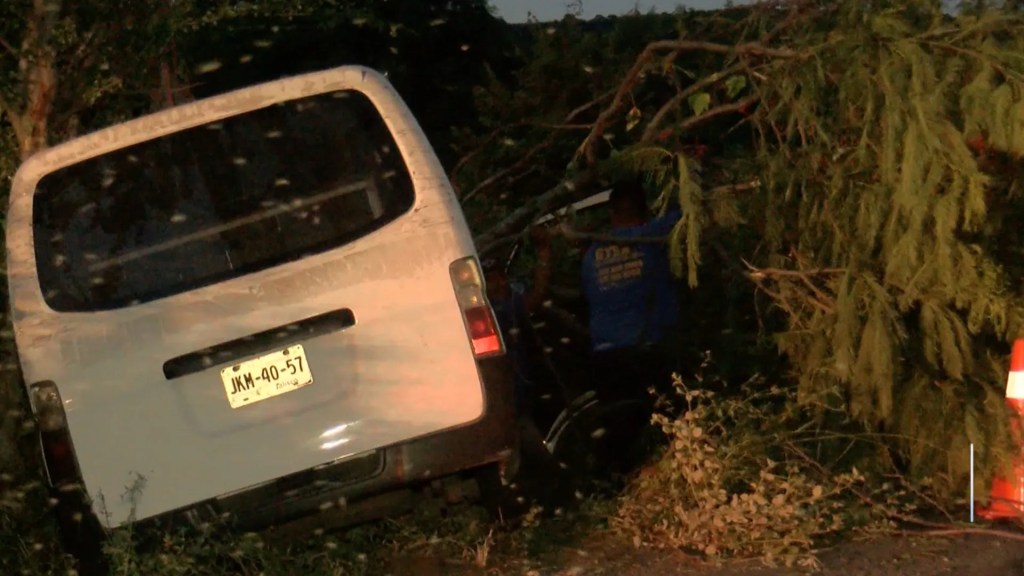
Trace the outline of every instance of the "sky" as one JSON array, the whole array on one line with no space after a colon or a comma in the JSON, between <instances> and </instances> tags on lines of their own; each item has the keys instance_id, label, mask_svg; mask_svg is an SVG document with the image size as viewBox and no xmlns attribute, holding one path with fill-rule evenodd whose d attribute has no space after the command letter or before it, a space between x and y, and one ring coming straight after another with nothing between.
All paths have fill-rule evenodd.
<instances>
[{"instance_id":1,"label":"sky","mask_svg":"<svg viewBox=\"0 0 1024 576\"><path fill-rule=\"evenodd\" d=\"M621 15L639 6L640 12L646 12L653 7L657 11L671 12L679 5L694 9L719 9L725 4L725 0L581 0L583 9L582 18L588 19L601 15ZM508 22L517 23L526 21L529 12L542 21L559 20L566 14L571 0L490 0L500 16ZM741 0L733 3L738 4L747 3Z\"/></svg>"}]
</instances>

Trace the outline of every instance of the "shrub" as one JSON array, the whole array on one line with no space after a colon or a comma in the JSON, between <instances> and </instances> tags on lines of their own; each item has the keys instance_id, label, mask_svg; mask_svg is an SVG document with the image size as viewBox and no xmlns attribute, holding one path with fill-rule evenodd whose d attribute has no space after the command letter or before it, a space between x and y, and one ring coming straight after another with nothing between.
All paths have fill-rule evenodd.
<instances>
[{"instance_id":1,"label":"shrub","mask_svg":"<svg viewBox=\"0 0 1024 576\"><path fill-rule=\"evenodd\" d=\"M830 434L801 425L800 414L793 411L795 390L767 385L758 377L746 382L738 395L721 396L708 389L690 389L677 374L674 381L675 397L661 400L652 421L667 437L666 446L652 465L642 471L627 490L611 523L619 532L631 537L635 546L674 547L710 558L760 557L766 564L815 565L814 550L822 541L854 527L874 526L904 499L904 492L886 494L879 505L873 505L869 479L855 466L829 466L809 457L805 445L809 440L824 449L823 439ZM842 455L856 453L849 446L858 443L855 436Z\"/></svg>"}]
</instances>

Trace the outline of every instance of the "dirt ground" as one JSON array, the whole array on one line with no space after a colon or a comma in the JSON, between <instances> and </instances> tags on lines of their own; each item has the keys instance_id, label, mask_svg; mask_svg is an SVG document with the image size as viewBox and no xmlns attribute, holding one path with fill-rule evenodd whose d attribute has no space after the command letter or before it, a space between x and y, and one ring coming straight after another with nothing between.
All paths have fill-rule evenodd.
<instances>
[{"instance_id":1,"label":"dirt ground","mask_svg":"<svg viewBox=\"0 0 1024 576\"><path fill-rule=\"evenodd\" d=\"M767 568L758 562L732 561L715 566L678 552L659 550L639 550L609 534L596 534L575 546L566 546L537 559L501 558L488 559L486 567L481 568L464 561L448 561L438 558L421 557L397 559L387 573L391 576L415 575L420 576L485 576L737 576L750 574L756 576L793 576L814 573L824 576L928 576L946 575L969 576L1024 576L1024 542L994 537L970 535L944 536L889 536L848 542L819 553L820 566L815 570L795 568Z\"/></svg>"}]
</instances>

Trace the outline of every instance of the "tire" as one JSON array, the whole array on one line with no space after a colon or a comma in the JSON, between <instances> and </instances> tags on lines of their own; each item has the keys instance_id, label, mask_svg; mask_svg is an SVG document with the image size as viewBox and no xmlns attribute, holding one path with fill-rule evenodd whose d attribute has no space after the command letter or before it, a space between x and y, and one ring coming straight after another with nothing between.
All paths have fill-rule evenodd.
<instances>
[{"instance_id":1,"label":"tire","mask_svg":"<svg viewBox=\"0 0 1024 576\"><path fill-rule=\"evenodd\" d=\"M582 488L592 489L616 484L645 460L646 454L642 444L643 434L650 422L650 406L641 400L627 399L604 402L594 396L581 402L572 404L560 418L549 434L548 446L554 456L577 480Z\"/></svg>"},{"instance_id":2,"label":"tire","mask_svg":"<svg viewBox=\"0 0 1024 576\"><path fill-rule=\"evenodd\" d=\"M74 560L76 570L80 576L106 576L110 570L103 548L106 538L106 534L92 510L79 490L55 490L53 495L57 502L55 509L57 523L64 549Z\"/></svg>"},{"instance_id":3,"label":"tire","mask_svg":"<svg viewBox=\"0 0 1024 576\"><path fill-rule=\"evenodd\" d=\"M569 476L561 469L545 443L544 438L534 422L526 417L519 421L520 432L517 436L520 443L510 461L515 466L507 466L503 475L497 465L490 465L478 470L476 477L482 503L495 520L509 521L517 519L527 512L535 505L540 505L547 514L571 504L574 491Z\"/></svg>"},{"instance_id":4,"label":"tire","mask_svg":"<svg viewBox=\"0 0 1024 576\"><path fill-rule=\"evenodd\" d=\"M521 515L522 511L518 510L511 492L503 481L501 469L499 464L495 463L483 466L474 472L474 476L479 492L479 502L493 521L506 521Z\"/></svg>"}]
</instances>

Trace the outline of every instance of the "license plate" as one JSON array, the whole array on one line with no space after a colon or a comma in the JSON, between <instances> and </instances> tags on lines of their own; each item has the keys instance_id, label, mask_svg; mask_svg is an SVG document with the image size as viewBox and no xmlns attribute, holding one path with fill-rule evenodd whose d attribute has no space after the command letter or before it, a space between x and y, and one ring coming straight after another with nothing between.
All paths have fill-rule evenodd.
<instances>
[{"instance_id":1,"label":"license plate","mask_svg":"<svg viewBox=\"0 0 1024 576\"><path fill-rule=\"evenodd\" d=\"M298 345L221 369L221 377L230 406L235 409L299 389L313 383L312 375L307 362L303 347Z\"/></svg>"}]
</instances>

